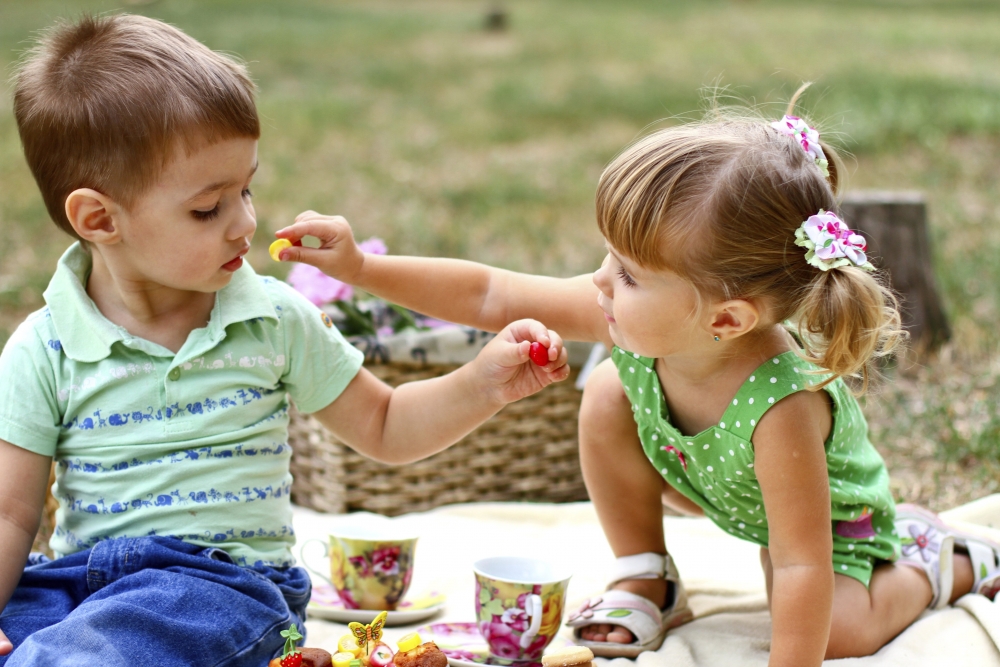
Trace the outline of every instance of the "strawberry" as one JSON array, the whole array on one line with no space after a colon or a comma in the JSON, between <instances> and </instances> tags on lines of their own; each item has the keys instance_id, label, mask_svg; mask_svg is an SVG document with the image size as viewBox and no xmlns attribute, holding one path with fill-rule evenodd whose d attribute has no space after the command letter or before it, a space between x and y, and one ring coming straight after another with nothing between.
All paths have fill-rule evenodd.
<instances>
[{"instance_id":1,"label":"strawberry","mask_svg":"<svg viewBox=\"0 0 1000 667\"><path fill-rule=\"evenodd\" d=\"M548 353L548 349L539 342L533 342L530 347L529 352L529 358L537 365L544 366L549 362Z\"/></svg>"},{"instance_id":2,"label":"strawberry","mask_svg":"<svg viewBox=\"0 0 1000 667\"><path fill-rule=\"evenodd\" d=\"M281 667L301 667L303 657L301 652L296 651L296 652L285 655L280 662Z\"/></svg>"},{"instance_id":3,"label":"strawberry","mask_svg":"<svg viewBox=\"0 0 1000 667\"><path fill-rule=\"evenodd\" d=\"M301 667L303 659L303 655L294 645L303 638L297 629L296 625L292 624L288 630L282 631L279 634L286 639L284 648L280 663L280 667Z\"/></svg>"}]
</instances>

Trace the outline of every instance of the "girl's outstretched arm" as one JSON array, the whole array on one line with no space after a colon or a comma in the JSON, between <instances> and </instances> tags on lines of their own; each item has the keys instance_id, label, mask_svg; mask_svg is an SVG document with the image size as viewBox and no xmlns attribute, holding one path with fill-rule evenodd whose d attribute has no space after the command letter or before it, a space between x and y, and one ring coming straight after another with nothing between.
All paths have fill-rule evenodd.
<instances>
[{"instance_id":1,"label":"girl's outstretched arm","mask_svg":"<svg viewBox=\"0 0 1000 667\"><path fill-rule=\"evenodd\" d=\"M601 341L611 346L607 323L597 303L598 290L589 274L563 279L517 273L463 260L372 255L361 252L354 240L349 222L339 216L325 216L309 211L299 215L294 224L276 232L276 236L295 242L307 235L321 239L320 248L293 247L280 251L281 260L302 262L313 265L331 276L389 301L433 317L493 332L499 331L510 322L527 318L540 320L560 332L566 340Z\"/></svg>"},{"instance_id":2,"label":"girl's outstretched arm","mask_svg":"<svg viewBox=\"0 0 1000 667\"><path fill-rule=\"evenodd\" d=\"M772 622L772 639L769 666L820 666L828 647L834 592L832 554L831 503L824 443L831 427L830 406L827 392L797 392L779 402L765 414L753 435L755 470L763 497L769 530L769 554L772 567L770 598Z\"/></svg>"},{"instance_id":3,"label":"girl's outstretched arm","mask_svg":"<svg viewBox=\"0 0 1000 667\"><path fill-rule=\"evenodd\" d=\"M381 462L401 464L427 457L452 445L495 414L507 404L537 392L553 382L564 380L568 375L567 354L559 336L536 321L521 320L506 327L482 349L476 359L445 376L406 384L392 389L363 368L338 398L314 415L322 424L359 453ZM548 348L548 363L542 367L528 357L531 342L538 342Z\"/></svg>"}]
</instances>

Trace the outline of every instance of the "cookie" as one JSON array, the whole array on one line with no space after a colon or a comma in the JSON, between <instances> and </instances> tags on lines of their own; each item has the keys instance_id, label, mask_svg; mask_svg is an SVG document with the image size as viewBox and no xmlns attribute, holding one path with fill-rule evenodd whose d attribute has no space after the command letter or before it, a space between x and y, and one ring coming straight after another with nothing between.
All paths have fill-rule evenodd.
<instances>
[{"instance_id":1,"label":"cookie","mask_svg":"<svg viewBox=\"0 0 1000 667\"><path fill-rule=\"evenodd\" d=\"M590 648L575 646L571 646L545 654L542 658L542 663L544 667L574 667L578 666L583 667L593 661L594 655Z\"/></svg>"}]
</instances>

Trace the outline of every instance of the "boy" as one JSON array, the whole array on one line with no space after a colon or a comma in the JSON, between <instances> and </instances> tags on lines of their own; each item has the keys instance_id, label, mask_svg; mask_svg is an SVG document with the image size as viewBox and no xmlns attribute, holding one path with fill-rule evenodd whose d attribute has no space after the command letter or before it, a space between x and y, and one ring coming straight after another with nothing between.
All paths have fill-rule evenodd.
<instances>
[{"instance_id":1,"label":"boy","mask_svg":"<svg viewBox=\"0 0 1000 667\"><path fill-rule=\"evenodd\" d=\"M257 276L243 261L256 227L249 186L256 167L259 123L246 69L160 21L134 16L111 16L55 27L32 52L16 77L15 112L25 153L53 221L77 239L61 259L45 295L47 307L27 317L0 356L0 609L0 665L165 665L263 665L281 650L280 630L302 621L311 586L302 569L292 567L287 395L364 455L387 462L414 461L452 444L505 405L568 375L560 338L533 320L513 323L470 364L445 377L390 389L361 367L362 356L333 329L329 318L281 282ZM51 545L59 558L26 560L39 520L51 460L58 471L53 492L60 504ZM548 346L550 362L542 368L526 362L532 339Z\"/></svg>"}]
</instances>

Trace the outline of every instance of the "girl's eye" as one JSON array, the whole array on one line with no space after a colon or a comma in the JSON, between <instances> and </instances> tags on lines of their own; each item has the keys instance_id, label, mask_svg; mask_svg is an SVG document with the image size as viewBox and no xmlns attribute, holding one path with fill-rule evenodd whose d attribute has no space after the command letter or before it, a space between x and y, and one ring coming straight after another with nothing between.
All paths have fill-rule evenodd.
<instances>
[{"instance_id":1,"label":"girl's eye","mask_svg":"<svg viewBox=\"0 0 1000 667\"><path fill-rule=\"evenodd\" d=\"M635 282L623 267L619 267L618 272L619 276L627 287L633 287L637 284Z\"/></svg>"},{"instance_id":2,"label":"girl's eye","mask_svg":"<svg viewBox=\"0 0 1000 667\"><path fill-rule=\"evenodd\" d=\"M219 206L217 203L214 208L206 211L196 210L191 211L194 218L200 221L210 220L216 218L219 214Z\"/></svg>"},{"instance_id":3,"label":"girl's eye","mask_svg":"<svg viewBox=\"0 0 1000 667\"><path fill-rule=\"evenodd\" d=\"M253 197L253 194L249 187L244 189L241 193L243 197L248 199Z\"/></svg>"}]
</instances>

